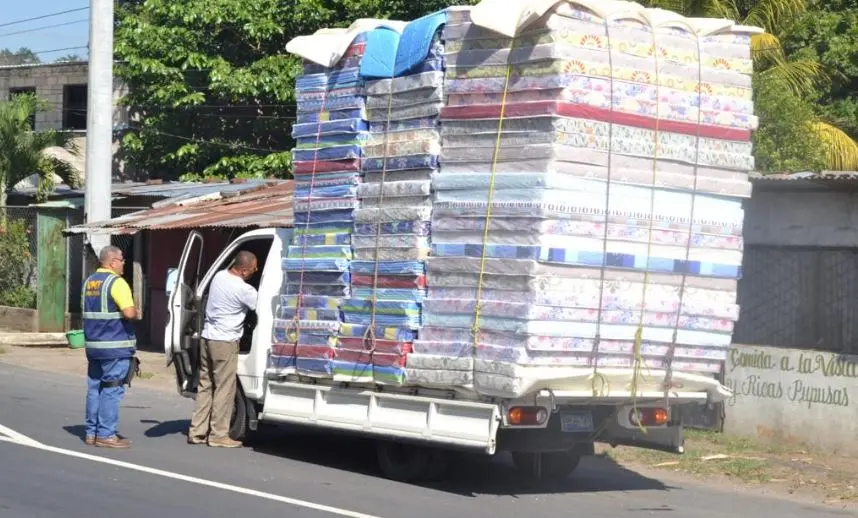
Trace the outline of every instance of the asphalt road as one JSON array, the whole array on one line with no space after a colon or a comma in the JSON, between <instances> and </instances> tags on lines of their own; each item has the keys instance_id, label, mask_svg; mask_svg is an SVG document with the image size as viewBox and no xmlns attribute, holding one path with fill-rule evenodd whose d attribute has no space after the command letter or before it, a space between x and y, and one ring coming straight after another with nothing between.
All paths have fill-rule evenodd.
<instances>
[{"instance_id":1,"label":"asphalt road","mask_svg":"<svg viewBox=\"0 0 858 518\"><path fill-rule=\"evenodd\" d=\"M193 403L171 393L134 388L125 398L121 414L121 432L135 443L131 450L115 451L86 447L81 440L85 380L63 375L54 375L0 364L0 439L4 426L49 447L43 449L0 440L0 515L4 518L119 516L124 518L246 516L258 518L362 516L369 518L520 517L536 518L580 515L643 517L669 515L685 518L722 518L726 516L753 516L757 518L813 518L856 515L847 512L767 497L690 485L679 487L633 473L603 459L587 459L571 479L547 487L535 487L519 481L507 458L490 460L460 456L449 480L430 486L404 484L383 479L375 466L372 444L365 440L304 431L266 430L249 447L234 451L187 445L184 434Z\"/></svg>"}]
</instances>

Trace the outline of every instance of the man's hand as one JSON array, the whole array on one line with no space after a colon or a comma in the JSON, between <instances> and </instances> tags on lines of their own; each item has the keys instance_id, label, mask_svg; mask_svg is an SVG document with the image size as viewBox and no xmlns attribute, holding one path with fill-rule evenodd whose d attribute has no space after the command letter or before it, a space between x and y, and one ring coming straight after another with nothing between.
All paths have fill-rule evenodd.
<instances>
[{"instance_id":1,"label":"man's hand","mask_svg":"<svg viewBox=\"0 0 858 518\"><path fill-rule=\"evenodd\" d=\"M138 312L136 307L132 306L121 310L122 315L125 319L132 320L138 320Z\"/></svg>"}]
</instances>

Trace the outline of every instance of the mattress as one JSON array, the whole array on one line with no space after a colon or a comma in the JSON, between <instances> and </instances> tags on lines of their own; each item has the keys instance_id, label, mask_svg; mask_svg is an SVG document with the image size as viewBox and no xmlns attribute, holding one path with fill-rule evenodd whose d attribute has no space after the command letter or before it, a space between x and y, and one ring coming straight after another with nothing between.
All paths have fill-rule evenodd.
<instances>
[{"instance_id":1,"label":"mattress","mask_svg":"<svg viewBox=\"0 0 858 518\"><path fill-rule=\"evenodd\" d=\"M387 109L394 109L410 107L431 103L436 103L440 104L444 102L444 88L440 86L417 89L394 94L371 95L367 97L366 105L370 113L374 113L378 110L386 114ZM381 120L387 120L386 117Z\"/></svg>"},{"instance_id":2,"label":"mattress","mask_svg":"<svg viewBox=\"0 0 858 518\"><path fill-rule=\"evenodd\" d=\"M418 73L392 79L384 79L372 81L367 81L365 89L366 95L371 96L385 96L418 90L439 88L444 86L444 73L441 71L433 71L431 72Z\"/></svg>"},{"instance_id":3,"label":"mattress","mask_svg":"<svg viewBox=\"0 0 858 518\"><path fill-rule=\"evenodd\" d=\"M552 101L540 101L515 104L499 105L447 106L441 110L441 120L484 119L498 119L502 111L505 117L515 118L545 116L549 115L608 122L663 132L686 134L716 139L746 142L750 141L750 130L741 128L732 128L713 124L705 125L685 121L656 118L657 111L644 109L643 105L636 105L641 108L637 113L623 112L610 108L603 108L581 103Z\"/></svg>"},{"instance_id":4,"label":"mattress","mask_svg":"<svg viewBox=\"0 0 858 518\"><path fill-rule=\"evenodd\" d=\"M355 134L368 131L370 125L362 119L344 119L340 120L320 121L315 123L295 124L292 127L292 138L314 138L320 136L330 136Z\"/></svg>"}]
</instances>

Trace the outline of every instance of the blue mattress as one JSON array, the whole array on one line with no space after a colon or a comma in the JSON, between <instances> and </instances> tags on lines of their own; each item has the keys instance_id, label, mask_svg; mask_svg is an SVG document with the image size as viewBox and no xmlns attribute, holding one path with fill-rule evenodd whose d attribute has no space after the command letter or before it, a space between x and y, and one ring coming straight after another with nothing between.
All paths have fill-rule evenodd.
<instances>
[{"instance_id":1,"label":"blue mattress","mask_svg":"<svg viewBox=\"0 0 858 518\"><path fill-rule=\"evenodd\" d=\"M347 233L332 233L330 234L295 235L292 240L292 244L298 246L309 246L332 245L347 245L351 244L351 235Z\"/></svg>"},{"instance_id":2,"label":"blue mattress","mask_svg":"<svg viewBox=\"0 0 858 518\"><path fill-rule=\"evenodd\" d=\"M343 145L352 145L359 144L367 140L369 136L369 131L361 132L342 133L330 135L313 135L297 138L297 149L318 149Z\"/></svg>"},{"instance_id":3,"label":"blue mattress","mask_svg":"<svg viewBox=\"0 0 858 518\"><path fill-rule=\"evenodd\" d=\"M369 131L369 126L367 122L359 118L353 118L320 122L299 124L294 124L292 128L292 138L309 137L319 135L346 135Z\"/></svg>"},{"instance_id":4,"label":"blue mattress","mask_svg":"<svg viewBox=\"0 0 858 518\"><path fill-rule=\"evenodd\" d=\"M365 97L361 96L345 96L341 97L330 97L323 100L297 102L297 112L302 113L317 113L323 111L336 111L360 109L365 106Z\"/></svg>"},{"instance_id":5,"label":"blue mattress","mask_svg":"<svg viewBox=\"0 0 858 518\"><path fill-rule=\"evenodd\" d=\"M351 273L347 271L341 272L317 272L305 271L303 272L289 272L287 275L287 283L296 285L301 283L306 284L329 286L349 286L351 278Z\"/></svg>"},{"instance_id":6,"label":"blue mattress","mask_svg":"<svg viewBox=\"0 0 858 518\"><path fill-rule=\"evenodd\" d=\"M338 245L340 246L289 246L287 252L289 259L351 259L353 254L352 250L350 246Z\"/></svg>"},{"instance_id":7,"label":"blue mattress","mask_svg":"<svg viewBox=\"0 0 858 518\"><path fill-rule=\"evenodd\" d=\"M357 193L357 186L353 184L330 186L321 186L314 184L312 187L308 186L302 186L296 187L294 198L327 198L354 197Z\"/></svg>"},{"instance_id":8,"label":"blue mattress","mask_svg":"<svg viewBox=\"0 0 858 518\"><path fill-rule=\"evenodd\" d=\"M330 72L302 75L296 79L296 90L300 92L313 91L321 87L330 89L340 87L354 86L362 84L362 80L359 72L359 68L345 68Z\"/></svg>"},{"instance_id":9,"label":"blue mattress","mask_svg":"<svg viewBox=\"0 0 858 518\"><path fill-rule=\"evenodd\" d=\"M302 330L297 333L297 342L302 345L319 346L329 346L336 344L336 338L329 332L314 332ZM290 334L290 330L284 327L279 327L275 326L273 332L273 341L276 343L292 343L294 339Z\"/></svg>"},{"instance_id":10,"label":"blue mattress","mask_svg":"<svg viewBox=\"0 0 858 518\"><path fill-rule=\"evenodd\" d=\"M417 338L417 334L415 330L377 325L375 329L376 338L400 342L412 342ZM367 336L368 329L368 325L353 324L341 326L339 333L341 336L349 338L362 338Z\"/></svg>"},{"instance_id":11,"label":"blue mattress","mask_svg":"<svg viewBox=\"0 0 858 518\"><path fill-rule=\"evenodd\" d=\"M294 212L296 227L308 223L312 224L327 225L338 222L348 222L353 223L353 209L341 209L339 210L306 212L298 211Z\"/></svg>"},{"instance_id":12,"label":"blue mattress","mask_svg":"<svg viewBox=\"0 0 858 518\"><path fill-rule=\"evenodd\" d=\"M376 300L401 301L407 301L422 302L426 297L426 291L421 289L381 288L374 290L370 287L352 287L352 297L359 299L365 299L369 300L373 299L374 291Z\"/></svg>"},{"instance_id":13,"label":"blue mattress","mask_svg":"<svg viewBox=\"0 0 858 518\"><path fill-rule=\"evenodd\" d=\"M353 159L362 157L362 146L358 145L346 145L344 146L338 146L319 149L292 149L292 155L293 161L323 161Z\"/></svg>"},{"instance_id":14,"label":"blue mattress","mask_svg":"<svg viewBox=\"0 0 858 518\"><path fill-rule=\"evenodd\" d=\"M307 188L321 186L350 185L355 185L359 184L359 175L352 171L346 172L322 173L317 173L313 175L304 175L298 176L295 180L296 188Z\"/></svg>"},{"instance_id":15,"label":"blue mattress","mask_svg":"<svg viewBox=\"0 0 858 518\"><path fill-rule=\"evenodd\" d=\"M420 317L410 317L376 314L375 319L375 325L399 327L416 330L421 327L421 321ZM344 322L351 324L366 325L370 325L373 320L370 314L346 312L344 310L343 314L344 318Z\"/></svg>"},{"instance_id":16,"label":"blue mattress","mask_svg":"<svg viewBox=\"0 0 858 518\"><path fill-rule=\"evenodd\" d=\"M293 356L288 356L270 355L267 364L269 368L278 369L288 369L296 367L296 358Z\"/></svg>"},{"instance_id":17,"label":"blue mattress","mask_svg":"<svg viewBox=\"0 0 858 518\"><path fill-rule=\"evenodd\" d=\"M378 158L368 158L363 160L362 167L362 172L380 172L384 170L391 171L418 169L433 169L438 167L439 163L439 157L435 155L410 155L412 156L400 157Z\"/></svg>"},{"instance_id":18,"label":"blue mattress","mask_svg":"<svg viewBox=\"0 0 858 518\"><path fill-rule=\"evenodd\" d=\"M296 295L300 294L314 296L325 296L339 298L346 297L350 297L351 293L350 286L339 286L335 285L331 286L306 284L302 285L297 281L294 283L288 283L282 288L282 293L286 295Z\"/></svg>"},{"instance_id":19,"label":"blue mattress","mask_svg":"<svg viewBox=\"0 0 858 518\"><path fill-rule=\"evenodd\" d=\"M297 226L295 227L293 240L296 244L301 244L299 241L294 241L300 237L306 236L330 234L349 234L353 226L346 222L341 223L337 223L310 225L309 227L305 225Z\"/></svg>"},{"instance_id":20,"label":"blue mattress","mask_svg":"<svg viewBox=\"0 0 858 518\"><path fill-rule=\"evenodd\" d=\"M336 309L296 308L281 308L277 314L278 318L287 319L293 319L297 314L299 319L306 320L322 320L339 321L341 316L340 311Z\"/></svg>"},{"instance_id":21,"label":"blue mattress","mask_svg":"<svg viewBox=\"0 0 858 518\"><path fill-rule=\"evenodd\" d=\"M339 308L343 299L339 299L331 297L321 296L304 296L301 301L302 307L325 309L332 309ZM281 295L280 300L280 305L286 307L297 307L298 302L298 296L289 296Z\"/></svg>"},{"instance_id":22,"label":"blue mattress","mask_svg":"<svg viewBox=\"0 0 858 518\"><path fill-rule=\"evenodd\" d=\"M296 124L303 124L350 119L366 119L366 111L364 107L354 108L338 110L333 110L317 112L298 112L296 119Z\"/></svg>"},{"instance_id":23,"label":"blue mattress","mask_svg":"<svg viewBox=\"0 0 858 518\"><path fill-rule=\"evenodd\" d=\"M347 259L303 259L299 257L294 259L288 258L282 260L282 269L289 272L302 271L314 271L343 272L348 270L350 261Z\"/></svg>"},{"instance_id":24,"label":"blue mattress","mask_svg":"<svg viewBox=\"0 0 858 518\"><path fill-rule=\"evenodd\" d=\"M299 374L314 375L333 375L333 360L312 359L297 357L296 360L296 367Z\"/></svg>"},{"instance_id":25,"label":"blue mattress","mask_svg":"<svg viewBox=\"0 0 858 518\"><path fill-rule=\"evenodd\" d=\"M425 263L418 261L380 261L378 267L379 274L392 275L420 275L425 273ZM352 273L367 274L373 275L376 270L376 261L371 261L353 260L351 263L351 269Z\"/></svg>"}]
</instances>

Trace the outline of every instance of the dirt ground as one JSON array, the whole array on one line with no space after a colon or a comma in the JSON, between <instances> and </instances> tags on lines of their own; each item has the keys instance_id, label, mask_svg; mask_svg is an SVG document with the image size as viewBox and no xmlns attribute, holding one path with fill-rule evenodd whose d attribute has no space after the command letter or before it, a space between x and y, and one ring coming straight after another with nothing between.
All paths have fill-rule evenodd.
<instances>
[{"instance_id":1,"label":"dirt ground","mask_svg":"<svg viewBox=\"0 0 858 518\"><path fill-rule=\"evenodd\" d=\"M86 374L86 362L84 350L80 349L75 350L64 347L51 348L33 347L0 346L0 362L38 370L58 372L81 376L81 380ZM166 367L164 354L142 351L138 351L137 355L141 362L140 368L141 372L139 377L135 378L133 382L134 387L146 387L155 389L175 391L176 385L172 366Z\"/></svg>"},{"instance_id":2,"label":"dirt ground","mask_svg":"<svg viewBox=\"0 0 858 518\"><path fill-rule=\"evenodd\" d=\"M685 430L686 452L683 456L626 447L611 448L602 444L596 450L601 454L607 456L628 467L669 474L674 477L731 485L739 490L785 496L851 510L858 510L858 458L814 452L800 447L767 444L753 439L735 437L713 432Z\"/></svg>"},{"instance_id":3,"label":"dirt ground","mask_svg":"<svg viewBox=\"0 0 858 518\"><path fill-rule=\"evenodd\" d=\"M687 480L705 481L709 484L725 485L741 491L763 493L854 510L858 509L858 458L818 453L792 446L769 445L755 440L727 436L717 433L686 430L686 454L674 455L627 447L612 448L600 444L596 451L633 470L646 472L678 481ZM0 346L0 362L40 370L48 370L85 377L86 367L84 351L65 348L44 348ZM141 360L141 376L135 380L134 385L160 390L176 391L172 367L166 367L163 354L143 351L139 351L138 356Z\"/></svg>"}]
</instances>

